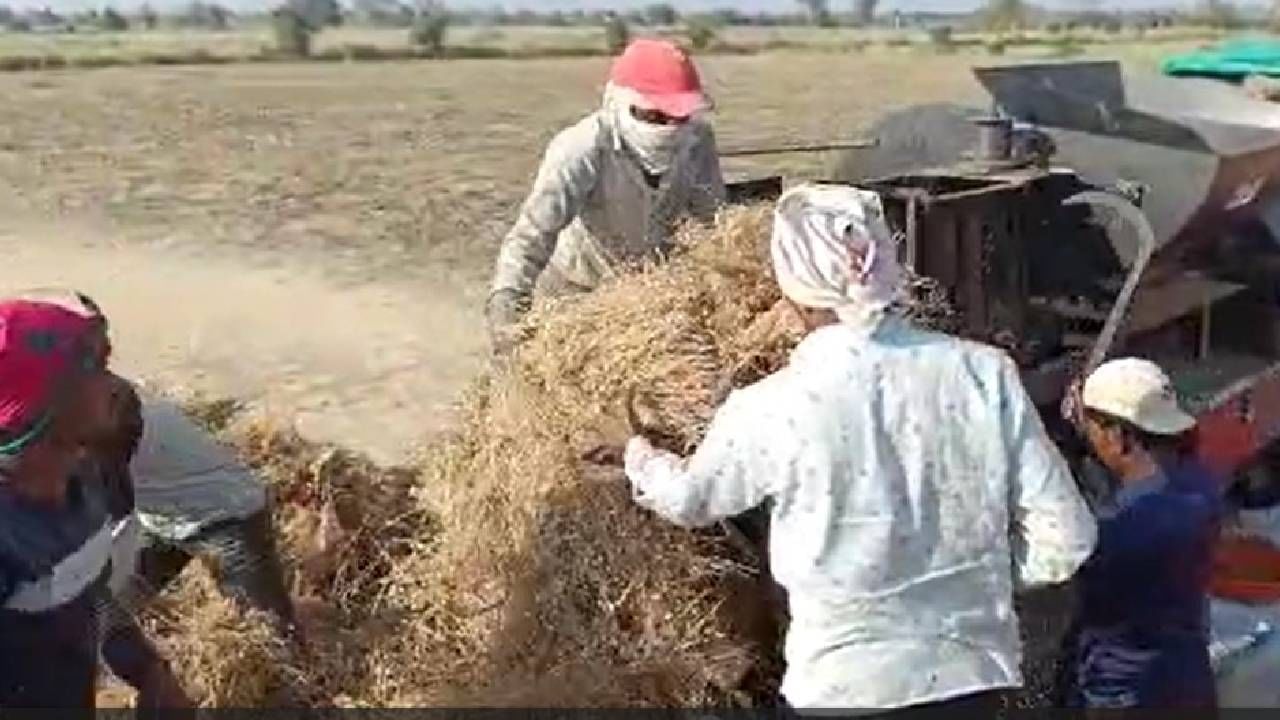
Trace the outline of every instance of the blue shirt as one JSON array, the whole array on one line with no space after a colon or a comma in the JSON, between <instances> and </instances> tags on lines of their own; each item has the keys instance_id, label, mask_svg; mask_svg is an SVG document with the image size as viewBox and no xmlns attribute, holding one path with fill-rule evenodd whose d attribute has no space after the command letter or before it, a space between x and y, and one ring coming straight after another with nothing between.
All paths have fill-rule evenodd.
<instances>
[{"instance_id":1,"label":"blue shirt","mask_svg":"<svg viewBox=\"0 0 1280 720\"><path fill-rule=\"evenodd\" d=\"M1069 703L1084 707L1203 707L1215 704L1213 681L1207 650L1207 587L1221 515L1220 493L1214 479L1196 464L1188 463L1123 487L1099 514L1099 541L1094 554L1084 567L1080 577L1081 601Z\"/></svg>"}]
</instances>

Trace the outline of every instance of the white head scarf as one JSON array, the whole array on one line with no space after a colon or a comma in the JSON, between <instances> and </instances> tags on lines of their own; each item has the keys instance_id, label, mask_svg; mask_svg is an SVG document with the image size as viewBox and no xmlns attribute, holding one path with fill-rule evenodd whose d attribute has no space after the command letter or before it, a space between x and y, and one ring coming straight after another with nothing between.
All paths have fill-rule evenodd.
<instances>
[{"instance_id":1,"label":"white head scarf","mask_svg":"<svg viewBox=\"0 0 1280 720\"><path fill-rule=\"evenodd\" d=\"M677 155L691 135L689 125L698 118L691 118L689 123L681 125L654 125L637 120L630 111L633 106L645 107L646 103L640 93L629 88L608 83L605 90L603 106L606 117L623 143L634 152L637 158L648 172L661 175L670 170Z\"/></svg>"},{"instance_id":2,"label":"white head scarf","mask_svg":"<svg viewBox=\"0 0 1280 720\"><path fill-rule=\"evenodd\" d=\"M853 325L875 324L902 294L904 274L897 258L895 246L885 221L880 198L876 193L848 187L805 184L789 190L778 202L771 242L771 252L778 281L783 294L801 306L833 310L843 323Z\"/></svg>"}]
</instances>

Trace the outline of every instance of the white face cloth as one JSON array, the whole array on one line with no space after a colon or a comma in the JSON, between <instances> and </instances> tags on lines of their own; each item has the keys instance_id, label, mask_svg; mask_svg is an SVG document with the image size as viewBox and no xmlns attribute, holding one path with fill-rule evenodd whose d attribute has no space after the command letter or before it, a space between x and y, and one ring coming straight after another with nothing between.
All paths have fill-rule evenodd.
<instances>
[{"instance_id":1,"label":"white face cloth","mask_svg":"<svg viewBox=\"0 0 1280 720\"><path fill-rule=\"evenodd\" d=\"M604 109L620 138L635 154L637 158L648 172L660 175L670 170L676 156L691 135L688 123L680 125L654 125L637 120L630 111L633 106L645 107L646 103L641 95L634 90L609 83L606 87L604 98Z\"/></svg>"},{"instance_id":2,"label":"white face cloth","mask_svg":"<svg viewBox=\"0 0 1280 720\"><path fill-rule=\"evenodd\" d=\"M903 292L903 272L896 256L896 249L885 221L879 196L873 192L838 186L800 185L784 194L777 204L771 244L771 250L776 276L783 294L800 306L833 310L844 324L865 325L879 320Z\"/></svg>"}]
</instances>

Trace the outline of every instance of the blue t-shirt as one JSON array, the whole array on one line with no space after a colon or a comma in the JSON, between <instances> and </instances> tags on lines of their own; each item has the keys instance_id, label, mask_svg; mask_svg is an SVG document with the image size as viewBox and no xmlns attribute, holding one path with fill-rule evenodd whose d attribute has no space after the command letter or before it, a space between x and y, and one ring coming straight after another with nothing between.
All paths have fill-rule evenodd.
<instances>
[{"instance_id":1,"label":"blue t-shirt","mask_svg":"<svg viewBox=\"0 0 1280 720\"><path fill-rule=\"evenodd\" d=\"M1069 703L1080 707L1202 707L1215 705L1212 673L1207 652L1207 588L1212 566L1212 554L1221 522L1221 492L1214 478L1197 465L1189 462L1121 488L1111 503L1100 510L1097 549L1080 573L1081 603L1074 652Z\"/></svg>"}]
</instances>

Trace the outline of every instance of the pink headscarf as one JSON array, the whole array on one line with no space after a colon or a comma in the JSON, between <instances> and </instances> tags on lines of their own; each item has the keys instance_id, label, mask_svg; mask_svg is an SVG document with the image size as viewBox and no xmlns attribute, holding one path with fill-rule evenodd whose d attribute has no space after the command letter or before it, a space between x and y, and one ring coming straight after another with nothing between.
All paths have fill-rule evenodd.
<instances>
[{"instance_id":1,"label":"pink headscarf","mask_svg":"<svg viewBox=\"0 0 1280 720\"><path fill-rule=\"evenodd\" d=\"M37 433L52 410L62 383L87 360L85 343L99 325L96 318L76 312L57 303L26 300L0 301L0 456L19 453Z\"/></svg>"}]
</instances>

